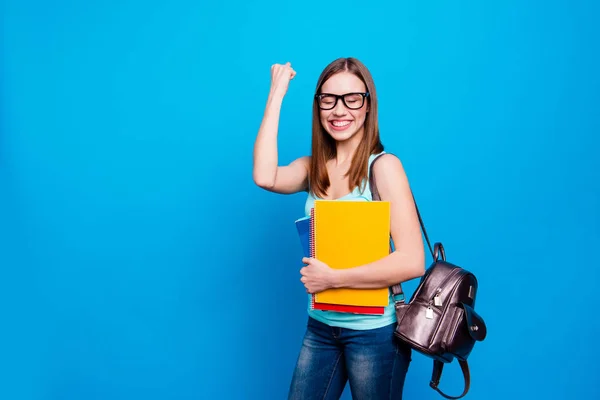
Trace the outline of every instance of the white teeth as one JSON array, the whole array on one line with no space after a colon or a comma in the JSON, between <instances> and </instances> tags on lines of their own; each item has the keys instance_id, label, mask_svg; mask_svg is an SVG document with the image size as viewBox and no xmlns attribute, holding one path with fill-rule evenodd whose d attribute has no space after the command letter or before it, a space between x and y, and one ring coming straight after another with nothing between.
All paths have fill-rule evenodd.
<instances>
[{"instance_id":1,"label":"white teeth","mask_svg":"<svg viewBox=\"0 0 600 400\"><path fill-rule=\"evenodd\" d=\"M350 124L350 121L332 121L332 124L337 127L341 127L346 126Z\"/></svg>"}]
</instances>

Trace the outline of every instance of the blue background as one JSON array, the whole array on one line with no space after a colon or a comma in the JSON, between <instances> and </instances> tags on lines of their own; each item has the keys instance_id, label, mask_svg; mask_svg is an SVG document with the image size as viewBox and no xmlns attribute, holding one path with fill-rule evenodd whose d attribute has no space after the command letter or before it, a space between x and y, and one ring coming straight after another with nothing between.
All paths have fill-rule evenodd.
<instances>
[{"instance_id":1,"label":"blue background","mask_svg":"<svg viewBox=\"0 0 600 400\"><path fill-rule=\"evenodd\" d=\"M598 158L600 115L599 7L594 1L412 2L215 2L130 0L93 2L5 0L3 11L0 135L0 399L285 399L305 324L306 297L298 278L302 255L293 221L303 213L304 195L279 196L261 190L252 183L252 149L269 89L271 63L291 61L297 73L283 105L279 142L281 164L310 152L311 98L320 70L338 56L356 56L369 66L378 87L382 136L386 149L401 156L433 241L443 241L449 260L475 272L481 281L477 309L487 321L489 336L472 352L472 399L600 398L598 383L597 252L600 239L600 162ZM407 399L439 399L429 387L431 361L415 354L405 388ZM441 386L452 394L461 392L462 380L456 363L446 368ZM417 282L409 282L405 289L411 294Z\"/></svg>"}]
</instances>

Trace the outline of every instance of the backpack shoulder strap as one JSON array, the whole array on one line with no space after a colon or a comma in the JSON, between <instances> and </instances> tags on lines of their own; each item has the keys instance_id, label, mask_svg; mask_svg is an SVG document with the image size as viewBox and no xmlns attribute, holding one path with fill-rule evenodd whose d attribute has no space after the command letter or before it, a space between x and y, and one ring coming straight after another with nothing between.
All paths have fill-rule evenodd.
<instances>
[{"instance_id":1,"label":"backpack shoulder strap","mask_svg":"<svg viewBox=\"0 0 600 400\"><path fill-rule=\"evenodd\" d=\"M381 153L373 159L369 173L369 183L372 194L373 201L377 201L381 200L377 187L376 182L375 175L373 171L373 167L376 161L382 156L386 154L392 154L390 153ZM437 259L436 254L435 254L430 241L427 234L424 224L415 199L414 195L411 190L413 200L420 225L429 248L431 254L434 259Z\"/></svg>"}]
</instances>

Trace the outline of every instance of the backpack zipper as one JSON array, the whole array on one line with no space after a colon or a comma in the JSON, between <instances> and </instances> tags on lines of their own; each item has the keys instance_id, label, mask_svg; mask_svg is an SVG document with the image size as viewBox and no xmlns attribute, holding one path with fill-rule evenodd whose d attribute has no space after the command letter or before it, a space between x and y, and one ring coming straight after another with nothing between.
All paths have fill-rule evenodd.
<instances>
[{"instance_id":1,"label":"backpack zipper","mask_svg":"<svg viewBox=\"0 0 600 400\"><path fill-rule=\"evenodd\" d=\"M449 281L449 280L453 278L455 274L457 274L460 270L457 268L449 274L446 278L438 287L434 293L434 295L430 297L429 301L430 307L432 303L433 304L438 307L442 307L444 305L443 304L439 296L439 295L442 291L444 287Z\"/></svg>"}]
</instances>

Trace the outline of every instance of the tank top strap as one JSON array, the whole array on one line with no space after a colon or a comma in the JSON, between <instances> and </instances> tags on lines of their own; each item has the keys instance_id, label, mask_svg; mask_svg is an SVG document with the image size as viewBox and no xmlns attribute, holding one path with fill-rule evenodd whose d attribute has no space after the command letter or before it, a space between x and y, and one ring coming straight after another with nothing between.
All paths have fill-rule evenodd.
<instances>
[{"instance_id":1,"label":"tank top strap","mask_svg":"<svg viewBox=\"0 0 600 400\"><path fill-rule=\"evenodd\" d=\"M383 151L375 154L371 154L368 161L368 165L367 178L365 178L364 183L364 192L362 193L363 197L367 198L372 201L372 194L370 186L369 177L371 172L371 168L373 161L383 154L385 154L385 151Z\"/></svg>"},{"instance_id":2,"label":"tank top strap","mask_svg":"<svg viewBox=\"0 0 600 400\"><path fill-rule=\"evenodd\" d=\"M387 152L383 151L382 152L370 155L369 159L368 168L368 175L367 175L368 177L371 171L371 167L375 159L384 154Z\"/></svg>"}]
</instances>

